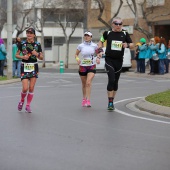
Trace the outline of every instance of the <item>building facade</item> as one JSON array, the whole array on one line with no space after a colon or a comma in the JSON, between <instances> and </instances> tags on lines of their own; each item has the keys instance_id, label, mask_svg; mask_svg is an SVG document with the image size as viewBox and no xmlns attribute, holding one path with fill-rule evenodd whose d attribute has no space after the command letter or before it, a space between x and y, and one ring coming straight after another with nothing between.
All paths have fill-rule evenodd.
<instances>
[{"instance_id":1,"label":"building facade","mask_svg":"<svg viewBox=\"0 0 170 170\"><path fill-rule=\"evenodd\" d=\"M104 7L102 12L102 16L100 16L101 12L101 9L99 5L96 0L53 0L49 1L43 0L16 0L21 4L23 4L21 11L30 13L26 17L24 23L26 27L32 26L36 28L36 32L37 40L41 42L43 38L44 46L45 58L46 62L53 63L57 63L61 60L65 61L67 50L67 41L70 35L72 37L69 40L69 62L70 66L76 64L74 57L75 52L77 45L83 41L83 33L88 30L92 32L93 36L93 41L97 43L104 30L110 29L98 19L101 17L108 25L111 25L111 18L116 15L116 16L120 16L123 20L124 27L129 33L134 43L138 42L141 37L148 38L147 35L141 32L135 28L136 22L138 26L149 33L153 36L160 36L165 37L167 41L170 39L170 34L169 30L170 26L170 15L169 11L170 5L170 0L146 0L146 4L143 0L136 0L136 7L135 9L131 0L123 0L123 3L120 7L120 3L116 0L102 0ZM6 39L7 37L7 32L5 26L1 33L1 38ZM20 26L23 20L23 16L18 16L18 23L14 23L14 29L16 25ZM26 34L24 30L23 34L18 35L22 38L26 38ZM16 36L16 29L13 34L13 38L17 37ZM73 29L75 29L72 35L71 35ZM63 29L66 29L64 34ZM73 26L77 23L76 27Z\"/></svg>"}]
</instances>

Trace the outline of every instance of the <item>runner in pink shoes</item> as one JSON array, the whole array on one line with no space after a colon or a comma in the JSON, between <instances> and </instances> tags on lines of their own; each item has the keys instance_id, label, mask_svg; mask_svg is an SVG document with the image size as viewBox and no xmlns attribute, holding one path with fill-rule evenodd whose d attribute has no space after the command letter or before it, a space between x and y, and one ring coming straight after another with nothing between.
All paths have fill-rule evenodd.
<instances>
[{"instance_id":1,"label":"runner in pink shoes","mask_svg":"<svg viewBox=\"0 0 170 170\"><path fill-rule=\"evenodd\" d=\"M25 99L26 97L27 99L27 101L25 109L26 112L31 113L32 111L30 107L34 94L34 89L38 76L38 72L39 72L37 59L42 60L43 58L42 50L41 45L40 43L34 40L36 35L35 32L36 31L32 28L28 28L26 32L27 37L26 41L22 41L20 45L16 54L16 57L20 59L22 59L21 68L21 76L22 86L21 97L20 101L18 105L18 110L21 111L23 107ZM22 56L19 54L22 53Z\"/></svg>"},{"instance_id":2,"label":"runner in pink shoes","mask_svg":"<svg viewBox=\"0 0 170 170\"><path fill-rule=\"evenodd\" d=\"M88 31L84 33L84 42L78 45L75 56L75 58L79 66L79 73L82 84L82 91L83 95L82 104L83 107L91 107L90 97L91 93L91 91L92 81L95 75L96 71L96 63L99 64L100 62L100 52L103 50L98 48L97 44L93 43L92 40L92 33ZM78 56L81 52L81 58L78 57ZM96 54L97 52L97 56Z\"/></svg>"}]
</instances>

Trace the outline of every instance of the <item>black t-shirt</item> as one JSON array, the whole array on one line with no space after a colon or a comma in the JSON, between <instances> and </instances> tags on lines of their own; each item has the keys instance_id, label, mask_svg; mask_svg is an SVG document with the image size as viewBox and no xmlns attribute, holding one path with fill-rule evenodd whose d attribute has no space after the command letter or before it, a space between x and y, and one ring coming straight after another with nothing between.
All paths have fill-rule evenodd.
<instances>
[{"instance_id":1,"label":"black t-shirt","mask_svg":"<svg viewBox=\"0 0 170 170\"><path fill-rule=\"evenodd\" d=\"M124 48L122 47L122 43L132 43L132 41L128 33L124 30L120 31L122 32L106 31L103 33L103 37L106 41L107 39L106 53L105 51L106 57L106 58L122 60L123 62Z\"/></svg>"},{"instance_id":2,"label":"black t-shirt","mask_svg":"<svg viewBox=\"0 0 170 170\"><path fill-rule=\"evenodd\" d=\"M23 41L19 44L18 49L23 53L21 54L26 55L26 53L29 57L29 59L27 60L22 59L22 62L30 63L34 63L37 62L37 58L34 54L33 56L31 52L34 50L37 52L42 52L41 44L38 42L36 42L30 43L26 41Z\"/></svg>"}]
</instances>

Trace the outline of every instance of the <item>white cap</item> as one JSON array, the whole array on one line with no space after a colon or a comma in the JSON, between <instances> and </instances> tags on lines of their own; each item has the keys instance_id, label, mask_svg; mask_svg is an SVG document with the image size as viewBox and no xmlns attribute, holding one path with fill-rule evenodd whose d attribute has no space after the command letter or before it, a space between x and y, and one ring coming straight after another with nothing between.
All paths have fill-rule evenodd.
<instances>
[{"instance_id":1,"label":"white cap","mask_svg":"<svg viewBox=\"0 0 170 170\"><path fill-rule=\"evenodd\" d=\"M88 35L92 37L92 33L88 31L84 33L84 35Z\"/></svg>"}]
</instances>

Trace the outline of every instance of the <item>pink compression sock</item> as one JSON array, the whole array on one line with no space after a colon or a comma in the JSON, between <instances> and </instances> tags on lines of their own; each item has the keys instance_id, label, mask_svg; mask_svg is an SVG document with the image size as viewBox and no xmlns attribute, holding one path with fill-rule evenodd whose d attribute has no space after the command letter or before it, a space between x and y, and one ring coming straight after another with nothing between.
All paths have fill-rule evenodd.
<instances>
[{"instance_id":1,"label":"pink compression sock","mask_svg":"<svg viewBox=\"0 0 170 170\"><path fill-rule=\"evenodd\" d=\"M28 93L27 98L27 105L31 105L30 104L33 98L34 93Z\"/></svg>"},{"instance_id":2,"label":"pink compression sock","mask_svg":"<svg viewBox=\"0 0 170 170\"><path fill-rule=\"evenodd\" d=\"M21 92L21 102L24 102L25 96L26 98L27 93L25 93Z\"/></svg>"}]
</instances>

